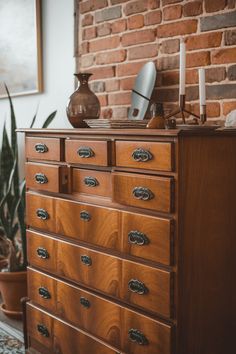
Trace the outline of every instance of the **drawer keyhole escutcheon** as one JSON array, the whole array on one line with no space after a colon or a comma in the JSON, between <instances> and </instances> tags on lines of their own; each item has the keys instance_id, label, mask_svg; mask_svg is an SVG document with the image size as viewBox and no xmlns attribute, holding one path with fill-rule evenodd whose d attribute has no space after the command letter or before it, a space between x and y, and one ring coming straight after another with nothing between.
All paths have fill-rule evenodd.
<instances>
[{"instance_id":1,"label":"drawer keyhole escutcheon","mask_svg":"<svg viewBox=\"0 0 236 354\"><path fill-rule=\"evenodd\" d=\"M146 201L150 200L154 198L154 196L153 192L149 189L144 187L135 187L132 192L133 195L136 199Z\"/></svg>"},{"instance_id":2,"label":"drawer keyhole escutcheon","mask_svg":"<svg viewBox=\"0 0 236 354\"><path fill-rule=\"evenodd\" d=\"M132 154L132 158L137 162L145 162L149 161L153 159L153 156L150 151L146 150L142 148L137 148L139 149L135 149Z\"/></svg>"},{"instance_id":3,"label":"drawer keyhole escutcheon","mask_svg":"<svg viewBox=\"0 0 236 354\"><path fill-rule=\"evenodd\" d=\"M89 187L95 187L99 185L99 184L98 180L94 177L88 176L89 177L85 177L84 180L84 184Z\"/></svg>"},{"instance_id":4,"label":"drawer keyhole escutcheon","mask_svg":"<svg viewBox=\"0 0 236 354\"><path fill-rule=\"evenodd\" d=\"M143 295L148 293L148 289L145 285L145 284L140 281L136 279L131 279L128 283L128 289L132 292L136 293L140 295Z\"/></svg>"},{"instance_id":5,"label":"drawer keyhole escutcheon","mask_svg":"<svg viewBox=\"0 0 236 354\"><path fill-rule=\"evenodd\" d=\"M37 327L38 332L43 336L45 337L49 337L49 332L46 326L42 324L38 324Z\"/></svg>"},{"instance_id":6,"label":"drawer keyhole escutcheon","mask_svg":"<svg viewBox=\"0 0 236 354\"><path fill-rule=\"evenodd\" d=\"M38 257L43 259L47 259L49 258L49 254L47 250L46 249L42 247L38 247L37 249L37 253Z\"/></svg>"},{"instance_id":7,"label":"drawer keyhole escutcheon","mask_svg":"<svg viewBox=\"0 0 236 354\"><path fill-rule=\"evenodd\" d=\"M136 329L130 329L128 333L129 337L129 338L131 341L136 343L140 345L147 345L149 344L148 340L144 334L143 333Z\"/></svg>"},{"instance_id":8,"label":"drawer keyhole escutcheon","mask_svg":"<svg viewBox=\"0 0 236 354\"><path fill-rule=\"evenodd\" d=\"M92 264L92 260L89 256L85 255L82 255L81 258L82 263L87 266L91 266Z\"/></svg>"},{"instance_id":9,"label":"drawer keyhole escutcheon","mask_svg":"<svg viewBox=\"0 0 236 354\"><path fill-rule=\"evenodd\" d=\"M135 245L141 246L149 244L150 242L148 238L144 233L137 231L130 231L128 234L128 242Z\"/></svg>"},{"instance_id":10,"label":"drawer keyhole escutcheon","mask_svg":"<svg viewBox=\"0 0 236 354\"><path fill-rule=\"evenodd\" d=\"M86 211L81 211L80 214L80 218L85 221L87 221L87 222L91 220L91 215Z\"/></svg>"},{"instance_id":11,"label":"drawer keyhole escutcheon","mask_svg":"<svg viewBox=\"0 0 236 354\"><path fill-rule=\"evenodd\" d=\"M85 146L81 146L78 150L77 152L80 157L83 158L90 158L94 156L95 154L93 150L89 147Z\"/></svg>"},{"instance_id":12,"label":"drawer keyhole escutcheon","mask_svg":"<svg viewBox=\"0 0 236 354\"><path fill-rule=\"evenodd\" d=\"M36 173L34 177L35 177L35 179L36 183L40 184L44 184L48 183L48 179L46 175L42 173Z\"/></svg>"},{"instance_id":13,"label":"drawer keyhole escutcheon","mask_svg":"<svg viewBox=\"0 0 236 354\"><path fill-rule=\"evenodd\" d=\"M44 299L50 299L51 297L51 295L47 288L43 287L40 287L38 290L39 295Z\"/></svg>"},{"instance_id":14,"label":"drawer keyhole escutcheon","mask_svg":"<svg viewBox=\"0 0 236 354\"><path fill-rule=\"evenodd\" d=\"M48 152L48 148L45 144L41 143L37 143L35 146L35 151L38 153L44 153Z\"/></svg>"},{"instance_id":15,"label":"drawer keyhole escutcheon","mask_svg":"<svg viewBox=\"0 0 236 354\"><path fill-rule=\"evenodd\" d=\"M90 303L89 300L83 297L80 298L80 303L83 307L88 308L90 307Z\"/></svg>"},{"instance_id":16,"label":"drawer keyhole escutcheon","mask_svg":"<svg viewBox=\"0 0 236 354\"><path fill-rule=\"evenodd\" d=\"M49 219L49 215L47 211L41 208L40 208L36 210L36 214L38 218L42 220L46 220Z\"/></svg>"}]
</instances>

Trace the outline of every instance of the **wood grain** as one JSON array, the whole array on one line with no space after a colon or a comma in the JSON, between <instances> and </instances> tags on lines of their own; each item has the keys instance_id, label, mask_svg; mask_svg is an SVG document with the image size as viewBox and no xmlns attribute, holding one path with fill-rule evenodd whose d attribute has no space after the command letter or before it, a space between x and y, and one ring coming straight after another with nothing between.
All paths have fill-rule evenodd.
<instances>
[{"instance_id":1,"label":"wood grain","mask_svg":"<svg viewBox=\"0 0 236 354\"><path fill-rule=\"evenodd\" d=\"M36 137L32 137L26 136L25 143L25 150L26 158L28 159L45 160L49 160L60 161L61 159L61 142L60 138L55 137L51 138L47 138L40 136ZM42 144L46 145L47 149L47 151L43 153L40 153L36 151L35 146L38 144Z\"/></svg>"},{"instance_id":2,"label":"wood grain","mask_svg":"<svg viewBox=\"0 0 236 354\"><path fill-rule=\"evenodd\" d=\"M60 166L56 165L52 165L35 163L26 163L25 165L26 177L26 187L30 189L34 189L42 191L47 191L57 193L61 192L60 177ZM36 177L39 173L40 174L46 179L46 183L40 184L42 183L37 183Z\"/></svg>"}]
</instances>

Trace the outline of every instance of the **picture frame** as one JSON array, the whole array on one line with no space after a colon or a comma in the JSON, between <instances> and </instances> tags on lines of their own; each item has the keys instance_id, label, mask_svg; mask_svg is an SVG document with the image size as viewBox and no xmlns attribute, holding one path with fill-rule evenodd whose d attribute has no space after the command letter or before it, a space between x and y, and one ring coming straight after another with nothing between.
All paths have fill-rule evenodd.
<instances>
[{"instance_id":1,"label":"picture frame","mask_svg":"<svg viewBox=\"0 0 236 354\"><path fill-rule=\"evenodd\" d=\"M7 98L5 87L6 84L12 97L39 93L43 91L42 58L42 39L41 16L41 0L0 0L0 21L1 25L0 30L0 98Z\"/></svg>"}]
</instances>

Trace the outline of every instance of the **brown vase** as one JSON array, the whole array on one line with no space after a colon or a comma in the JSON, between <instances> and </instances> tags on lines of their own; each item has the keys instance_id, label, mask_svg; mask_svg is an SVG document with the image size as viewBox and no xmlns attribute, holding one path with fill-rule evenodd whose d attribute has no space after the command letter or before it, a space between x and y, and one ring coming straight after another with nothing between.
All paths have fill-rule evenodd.
<instances>
[{"instance_id":1,"label":"brown vase","mask_svg":"<svg viewBox=\"0 0 236 354\"><path fill-rule=\"evenodd\" d=\"M100 112L100 103L97 97L90 89L88 85L88 79L93 74L89 73L79 73L74 75L78 78L79 84L77 89L70 97L67 106L66 110L68 118L73 127L77 128L82 127L88 127L88 125L82 120L87 119L95 119L99 118Z\"/></svg>"},{"instance_id":2,"label":"brown vase","mask_svg":"<svg viewBox=\"0 0 236 354\"><path fill-rule=\"evenodd\" d=\"M22 317L22 313L21 304L20 300L27 295L27 271L22 271L20 272L0 272L0 291L2 296L3 302L1 306L2 311L8 316L14 318L19 319Z\"/></svg>"}]
</instances>

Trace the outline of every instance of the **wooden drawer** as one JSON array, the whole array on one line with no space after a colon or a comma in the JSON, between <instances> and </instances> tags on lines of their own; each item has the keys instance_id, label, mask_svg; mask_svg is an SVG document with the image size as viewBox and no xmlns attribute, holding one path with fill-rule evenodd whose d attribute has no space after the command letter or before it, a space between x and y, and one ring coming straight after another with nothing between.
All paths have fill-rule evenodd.
<instances>
[{"instance_id":1,"label":"wooden drawer","mask_svg":"<svg viewBox=\"0 0 236 354\"><path fill-rule=\"evenodd\" d=\"M116 141L115 147L116 151L116 166L120 167L137 168L152 170L173 171L173 144L169 142L145 142L123 141Z\"/></svg>"},{"instance_id":2,"label":"wooden drawer","mask_svg":"<svg viewBox=\"0 0 236 354\"><path fill-rule=\"evenodd\" d=\"M171 212L173 208L172 209L173 198L172 194L173 178L165 177L161 177L141 175L125 173L113 173L113 200L118 203L131 206L149 209L162 212Z\"/></svg>"},{"instance_id":3,"label":"wooden drawer","mask_svg":"<svg viewBox=\"0 0 236 354\"><path fill-rule=\"evenodd\" d=\"M27 159L48 160L61 161L62 149L62 144L60 139L58 138L53 138L33 137L26 137L26 157Z\"/></svg>"},{"instance_id":4,"label":"wooden drawer","mask_svg":"<svg viewBox=\"0 0 236 354\"><path fill-rule=\"evenodd\" d=\"M173 235L172 237L173 220L154 217L134 213L122 212L121 219L121 224L123 248L124 252L131 255L167 265L172 264L172 256L173 250L172 251Z\"/></svg>"},{"instance_id":5,"label":"wooden drawer","mask_svg":"<svg viewBox=\"0 0 236 354\"><path fill-rule=\"evenodd\" d=\"M66 193L67 191L68 175L66 167L55 165L42 164L34 163L25 163L26 173L26 184L27 188L40 190L43 191L48 191L56 193Z\"/></svg>"},{"instance_id":6,"label":"wooden drawer","mask_svg":"<svg viewBox=\"0 0 236 354\"><path fill-rule=\"evenodd\" d=\"M157 313L168 318L172 316L171 310L172 304L172 280L171 282L172 273L167 271L136 263L123 260L122 277L122 299L134 305L136 305L144 309L149 312Z\"/></svg>"},{"instance_id":7,"label":"wooden drawer","mask_svg":"<svg viewBox=\"0 0 236 354\"><path fill-rule=\"evenodd\" d=\"M81 140L75 140L69 139L65 141L65 156L66 162L70 163L79 164L91 165L108 166L110 161L108 153L108 141L103 141Z\"/></svg>"},{"instance_id":8,"label":"wooden drawer","mask_svg":"<svg viewBox=\"0 0 236 354\"><path fill-rule=\"evenodd\" d=\"M45 352L40 347L40 345L49 349L51 353L64 354L80 353L107 354L117 354L116 351L91 337L84 332L48 314L29 303L27 305L27 325L30 342L33 348L40 349L40 352Z\"/></svg>"},{"instance_id":9,"label":"wooden drawer","mask_svg":"<svg viewBox=\"0 0 236 354\"><path fill-rule=\"evenodd\" d=\"M72 168L72 193L80 193L84 194L101 196L106 197L111 197L111 172L103 172L91 170L78 169Z\"/></svg>"}]
</instances>

